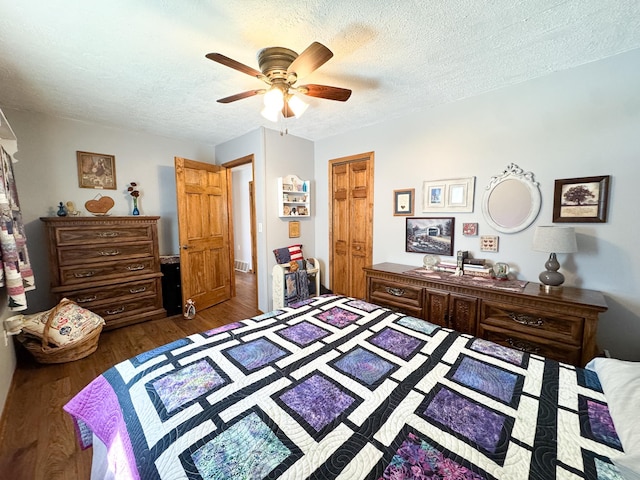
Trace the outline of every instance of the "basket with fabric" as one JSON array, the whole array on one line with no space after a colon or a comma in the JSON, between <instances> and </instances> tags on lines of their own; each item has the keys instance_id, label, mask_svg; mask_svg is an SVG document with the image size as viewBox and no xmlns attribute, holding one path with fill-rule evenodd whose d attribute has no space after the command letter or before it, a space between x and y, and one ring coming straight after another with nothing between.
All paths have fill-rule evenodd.
<instances>
[{"instance_id":1,"label":"basket with fabric","mask_svg":"<svg viewBox=\"0 0 640 480\"><path fill-rule=\"evenodd\" d=\"M16 338L34 358L37 362L47 364L64 363L84 358L96 351L100 335L105 322L103 318L67 299L63 299L60 303L50 310L25 317L22 326L22 332Z\"/></svg>"}]
</instances>

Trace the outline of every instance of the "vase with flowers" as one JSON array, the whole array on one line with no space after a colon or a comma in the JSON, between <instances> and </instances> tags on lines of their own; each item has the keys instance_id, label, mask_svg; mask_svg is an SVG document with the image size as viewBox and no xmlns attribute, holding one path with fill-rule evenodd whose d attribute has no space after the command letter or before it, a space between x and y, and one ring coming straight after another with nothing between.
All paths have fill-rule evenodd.
<instances>
[{"instance_id":1,"label":"vase with flowers","mask_svg":"<svg viewBox=\"0 0 640 480\"><path fill-rule=\"evenodd\" d=\"M140 195L140 193L137 187L137 183L133 182L131 182L128 187L128 191L132 197L133 203L133 208L132 215L136 216L141 214L140 213L138 207L138 199Z\"/></svg>"}]
</instances>

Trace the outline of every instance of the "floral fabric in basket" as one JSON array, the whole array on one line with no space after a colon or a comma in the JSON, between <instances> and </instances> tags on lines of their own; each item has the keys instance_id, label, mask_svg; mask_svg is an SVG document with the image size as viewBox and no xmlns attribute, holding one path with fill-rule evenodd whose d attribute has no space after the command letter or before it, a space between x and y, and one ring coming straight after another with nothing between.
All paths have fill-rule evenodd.
<instances>
[{"instance_id":1,"label":"floral fabric in basket","mask_svg":"<svg viewBox=\"0 0 640 480\"><path fill-rule=\"evenodd\" d=\"M25 316L22 329L24 333L38 338L42 338L46 324L50 314L54 309L58 308L51 323L49 331L49 343L59 347L79 341L105 322L102 317L86 309L79 306L73 302L63 299L60 306L50 310L32 315Z\"/></svg>"}]
</instances>

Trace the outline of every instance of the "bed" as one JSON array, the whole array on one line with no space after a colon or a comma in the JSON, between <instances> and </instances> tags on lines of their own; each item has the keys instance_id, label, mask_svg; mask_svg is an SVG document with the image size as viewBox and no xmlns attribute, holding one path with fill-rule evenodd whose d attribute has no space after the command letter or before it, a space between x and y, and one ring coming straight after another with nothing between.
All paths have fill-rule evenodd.
<instances>
[{"instance_id":1,"label":"bed","mask_svg":"<svg viewBox=\"0 0 640 480\"><path fill-rule=\"evenodd\" d=\"M359 300L343 296L323 295L281 309L190 336L122 362L93 380L64 407L74 420L81 447L94 446L92 478L189 479L432 479L622 479L621 466L611 459L624 458L623 447L609 411L607 397L596 371L573 367L456 332Z\"/></svg>"}]
</instances>

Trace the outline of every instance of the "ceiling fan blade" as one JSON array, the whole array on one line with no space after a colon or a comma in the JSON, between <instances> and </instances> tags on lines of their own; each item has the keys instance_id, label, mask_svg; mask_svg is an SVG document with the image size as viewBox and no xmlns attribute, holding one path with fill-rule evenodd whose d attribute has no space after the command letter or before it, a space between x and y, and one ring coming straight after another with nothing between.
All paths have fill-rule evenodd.
<instances>
[{"instance_id":1,"label":"ceiling fan blade","mask_svg":"<svg viewBox=\"0 0 640 480\"><path fill-rule=\"evenodd\" d=\"M313 42L310 46L305 49L289 66L287 70L287 74L295 73L298 79L303 78L314 71L329 60L334 54L325 46L317 42Z\"/></svg>"},{"instance_id":2,"label":"ceiling fan blade","mask_svg":"<svg viewBox=\"0 0 640 480\"><path fill-rule=\"evenodd\" d=\"M297 90L304 94L309 96L339 101L345 101L349 99L352 92L351 90L337 87L313 84L309 84L297 87Z\"/></svg>"},{"instance_id":3,"label":"ceiling fan blade","mask_svg":"<svg viewBox=\"0 0 640 480\"><path fill-rule=\"evenodd\" d=\"M241 72L260 79L263 77L263 73L251 67L245 65L230 58L218 53L210 53L206 55L206 58L224 65L237 70Z\"/></svg>"},{"instance_id":4,"label":"ceiling fan blade","mask_svg":"<svg viewBox=\"0 0 640 480\"><path fill-rule=\"evenodd\" d=\"M267 91L263 89L259 89L257 90L253 90L247 91L227 97L217 100L218 103L229 103L256 95L263 94Z\"/></svg>"}]
</instances>

